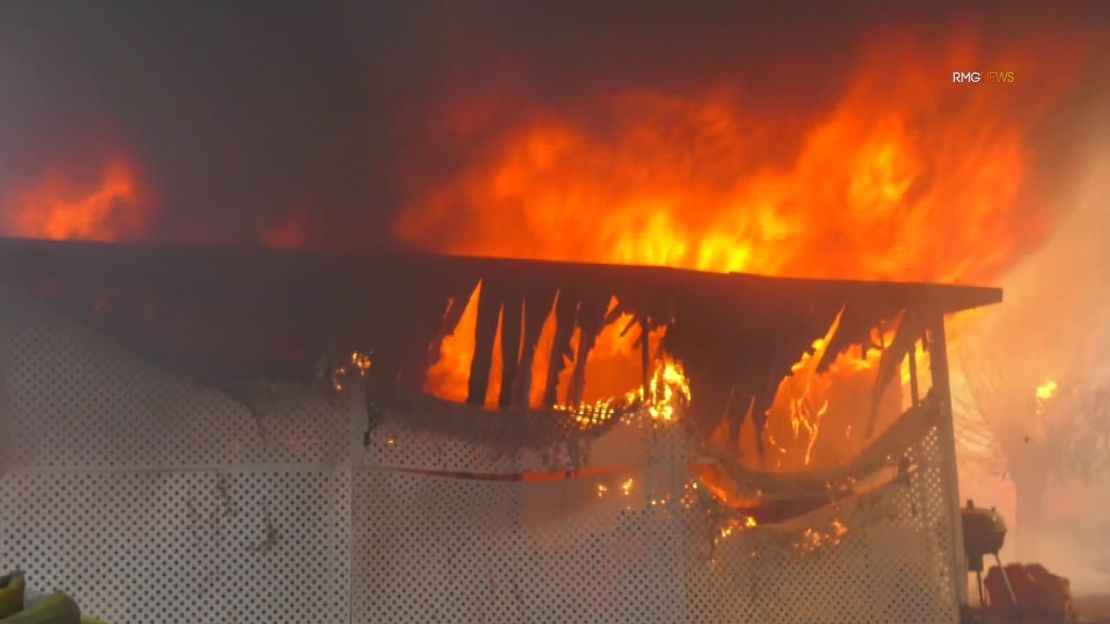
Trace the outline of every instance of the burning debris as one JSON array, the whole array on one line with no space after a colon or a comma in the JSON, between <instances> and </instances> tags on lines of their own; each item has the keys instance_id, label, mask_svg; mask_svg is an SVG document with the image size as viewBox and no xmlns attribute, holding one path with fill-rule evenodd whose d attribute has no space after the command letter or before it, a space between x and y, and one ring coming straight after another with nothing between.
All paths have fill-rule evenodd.
<instances>
[{"instance_id":1,"label":"burning debris","mask_svg":"<svg viewBox=\"0 0 1110 624\"><path fill-rule=\"evenodd\" d=\"M833 520L826 529L818 529L808 528L804 529L800 540L795 543L795 548L803 553L811 553L823 548L838 546L849 531L839 520Z\"/></svg>"},{"instance_id":2,"label":"burning debris","mask_svg":"<svg viewBox=\"0 0 1110 624\"><path fill-rule=\"evenodd\" d=\"M669 361L659 361L648 387L627 392L623 397L601 400L588 404L576 406L559 404L553 407L554 411L569 413L584 431L604 425L616 419L630 424L637 413L646 416L653 424L669 424L677 419L679 410L688 405L691 400L689 381L684 374L681 364Z\"/></svg>"},{"instance_id":3,"label":"burning debris","mask_svg":"<svg viewBox=\"0 0 1110 624\"><path fill-rule=\"evenodd\" d=\"M349 378L354 377L361 378L365 378L372 368L372 363L371 356L357 351L351 351L349 362L344 364L335 366L331 371L329 376L332 388L337 393L343 391L345 382Z\"/></svg>"}]
</instances>

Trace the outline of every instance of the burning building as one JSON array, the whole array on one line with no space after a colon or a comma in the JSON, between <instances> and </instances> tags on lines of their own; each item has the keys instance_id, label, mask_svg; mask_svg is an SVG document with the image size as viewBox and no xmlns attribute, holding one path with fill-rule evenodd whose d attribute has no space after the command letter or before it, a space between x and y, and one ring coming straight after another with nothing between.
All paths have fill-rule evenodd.
<instances>
[{"instance_id":1,"label":"burning building","mask_svg":"<svg viewBox=\"0 0 1110 624\"><path fill-rule=\"evenodd\" d=\"M1089 140L1086 108L1105 110L1105 19L1095 11L1039 6L808 7L787 12L775 4L561 3L557 11L530 3L344 3L323 7L205 5L111 7L9 2L0 10L0 208L0 368L0 573L23 567L32 586L64 588L105 621L747 621L768 622L953 621L965 594L950 389L970 386L962 369L949 380L947 341L976 333L975 314L952 314L1000 302L1002 279L1052 235L1078 170L1075 145ZM982 350L996 357L1005 342L1036 365L1035 383L1017 384L1024 405L1044 378L1072 384L1031 340L1101 345L1082 321L1073 334L1026 331L1098 306L1093 295L1026 318ZM962 436L992 458L1001 438L967 426ZM1039 436L1001 420L1019 456ZM970 71L1010 76L1005 82L953 82Z\"/></svg>"},{"instance_id":2,"label":"burning building","mask_svg":"<svg viewBox=\"0 0 1110 624\"><path fill-rule=\"evenodd\" d=\"M349 255L257 249L7 241L1 247L4 287L4 432L3 565L25 568L42 586L65 585L86 609L115 621L233 621L244 618L332 621L496 620L595 621L952 621L965 589L943 317L1000 300L1000 291L985 288L759 277L657 268L383 253Z\"/></svg>"}]
</instances>

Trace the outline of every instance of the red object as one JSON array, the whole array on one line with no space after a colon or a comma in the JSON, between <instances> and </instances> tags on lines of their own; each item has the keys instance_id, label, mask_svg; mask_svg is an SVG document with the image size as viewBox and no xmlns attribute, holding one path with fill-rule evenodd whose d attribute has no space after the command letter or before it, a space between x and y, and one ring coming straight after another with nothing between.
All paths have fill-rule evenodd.
<instances>
[{"instance_id":1,"label":"red object","mask_svg":"<svg viewBox=\"0 0 1110 624\"><path fill-rule=\"evenodd\" d=\"M1060 613L1069 616L1074 615L1070 592L1070 584L1067 579L1053 574L1039 564L1009 564L1004 568L1018 603L1017 607L1030 611ZM1009 609L1014 607L999 568L995 566L990 569L984 580L990 607L998 609Z\"/></svg>"}]
</instances>

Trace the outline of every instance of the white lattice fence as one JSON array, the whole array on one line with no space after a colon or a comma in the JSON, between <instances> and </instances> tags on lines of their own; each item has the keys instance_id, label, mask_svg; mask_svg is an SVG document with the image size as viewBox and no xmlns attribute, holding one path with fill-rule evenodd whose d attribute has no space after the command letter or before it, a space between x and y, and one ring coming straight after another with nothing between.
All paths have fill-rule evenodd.
<instances>
[{"instance_id":1,"label":"white lattice fence","mask_svg":"<svg viewBox=\"0 0 1110 624\"><path fill-rule=\"evenodd\" d=\"M357 397L335 397L315 389L259 386L226 392L171 376L24 299L0 292L2 474L0 478L0 568L23 567L33 586L70 591L86 611L114 624L164 622L944 622L956 620L950 512L941 476L942 450L936 432L911 451L917 469L907 481L776 526L738 531L724 538L703 504L689 504L688 444L680 428L652 431L619 426L590 448L589 466L614 469L587 477L544 481L491 480L551 466L528 452L510 457L428 433L411 433L386 421L362 448L363 407ZM795 547L803 529L828 527L836 519L849 529L840 544L807 552ZM444 475L464 471L473 479Z\"/></svg>"},{"instance_id":2,"label":"white lattice fence","mask_svg":"<svg viewBox=\"0 0 1110 624\"><path fill-rule=\"evenodd\" d=\"M346 464L349 414L347 402L301 388L260 387L247 390L254 411L239 397L169 375L22 297L0 292L0 344L0 394L3 473L0 477L0 569L23 568L32 587L64 590L72 594L84 610L114 624L168 622L345 622L349 620L350 479Z\"/></svg>"}]
</instances>

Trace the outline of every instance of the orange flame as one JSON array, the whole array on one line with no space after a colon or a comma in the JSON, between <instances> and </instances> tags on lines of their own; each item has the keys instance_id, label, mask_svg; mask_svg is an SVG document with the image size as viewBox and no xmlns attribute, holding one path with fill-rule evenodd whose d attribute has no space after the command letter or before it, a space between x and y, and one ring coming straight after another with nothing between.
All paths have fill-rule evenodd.
<instances>
[{"instance_id":1,"label":"orange flame","mask_svg":"<svg viewBox=\"0 0 1110 624\"><path fill-rule=\"evenodd\" d=\"M641 373L638 357L639 343L635 330L620 334L632 319L627 313L602 329L588 357L590 374L583 398L587 404L622 396L631 388L640 387ZM426 372L423 387L426 392L447 400L461 402L467 399L467 383L471 358L473 354L478 303L481 290L480 283L470 295L454 332L442 339L437 360ZM549 314L541 331L531 371L532 382L529 405L536 408L540 405L548 370L548 357L554 341L555 327L554 314ZM501 359L501 327L500 320L495 338L488 390L484 402L487 407L495 407L499 395L502 364ZM649 334L649 348L656 353L665 328L659 328ZM558 387L564 390L568 387L573 368L570 364L558 376ZM577 331L572 339L572 352L577 352L579 335ZM674 366L663 372L674 377ZM614 300L610 305L610 310L617 304Z\"/></svg>"},{"instance_id":2,"label":"orange flame","mask_svg":"<svg viewBox=\"0 0 1110 624\"><path fill-rule=\"evenodd\" d=\"M137 166L126 156L114 156L104 161L97 179L90 181L55 170L27 188L13 192L0 203L0 217L5 233L22 237L61 240L71 239L105 241L113 241L139 238L147 232L155 216L155 203L152 196L141 184Z\"/></svg>"},{"instance_id":3,"label":"orange flame","mask_svg":"<svg viewBox=\"0 0 1110 624\"><path fill-rule=\"evenodd\" d=\"M908 39L890 39L870 46L836 104L797 133L798 119L752 120L742 96L727 86L693 95L636 92L602 94L591 101L601 121L588 123L550 110L535 109L520 123L478 134L495 138L469 151L474 155L459 175L441 185L410 190L409 205L393 227L396 237L419 248L462 254L680 266L708 270L819 277L937 281L990 280L1044 235L1045 213L1021 202L1029 160L1029 135L1070 81L1069 64L1055 64L1048 76L1032 50L1017 48L985 58L971 35L959 34L939 50L925 48ZM971 86L951 83L952 68L990 66L1015 71L1015 83ZM765 156L772 147L797 143L791 156L773 161ZM769 136L769 128L782 128L783 136Z\"/></svg>"},{"instance_id":4,"label":"orange flame","mask_svg":"<svg viewBox=\"0 0 1110 624\"><path fill-rule=\"evenodd\" d=\"M394 236L417 248L454 254L676 266L705 270L816 277L948 282L992 280L1045 236L1047 213L1028 197L1032 136L1076 76L1077 60L1056 55L1049 71L1033 46L996 48L986 57L971 34L960 31L936 48L905 38L888 38L869 45L834 104L815 117L770 119L753 115L742 93L726 85L696 93L606 92L579 103L593 111L588 119L550 109L523 107L512 124L474 129L474 116L445 114L441 125L466 122L453 137L483 137L480 144L465 146L471 159L450 179L413 175L422 185L409 189L406 208L394 224ZM782 381L759 442L748 418L739 438L743 461L759 461L758 443L770 451L758 469L788 471L833 467L849 462L867 442L863 423L882 351L853 349L837 357L827 372L816 373L817 355L803 355L793 374ZM443 378L452 367L463 380L472 347L473 321L467 319L448 341L425 389L443 396ZM1015 83L970 85L951 83L952 71L970 67L1014 71ZM879 403L878 433L905 407L906 393L895 383ZM600 394L608 397L638 386L633 344L625 344L624 386ZM621 341L611 333L600 336L595 353ZM929 364L923 352L918 360L918 381ZM909 386L911 374L903 363L900 386ZM829 336L813 345L821 353Z\"/></svg>"},{"instance_id":5,"label":"orange flame","mask_svg":"<svg viewBox=\"0 0 1110 624\"><path fill-rule=\"evenodd\" d=\"M813 341L811 351L804 352L791 369L791 373L781 380L771 406L767 412L761 439L767 455L761 454L750 414L745 420L737 449L731 448L727 423L721 425L711 438L715 447L726 452L739 450L739 460L750 469L784 472L831 468L844 465L853 460L873 436L867 435L867 422L874 388L884 345L891 344L896 327L891 327L882 332L874 332L873 340L877 346L864 351L857 345L836 356L826 370L818 373L817 366L836 334L840 320L838 316L824 336ZM908 357L900 363L899 383L892 383L878 400L874 435L881 433L909 406L911 396ZM927 355L915 344L915 357L919 398L924 396L930 387Z\"/></svg>"}]
</instances>

